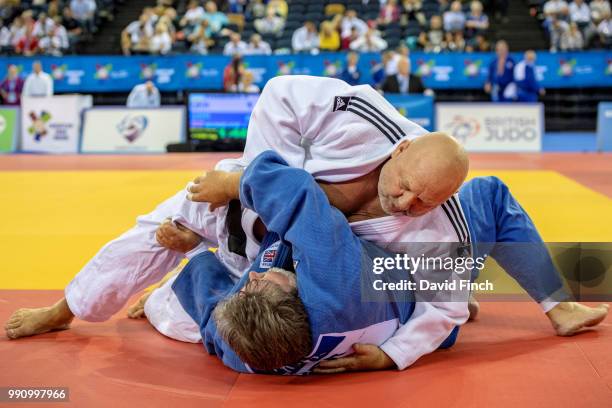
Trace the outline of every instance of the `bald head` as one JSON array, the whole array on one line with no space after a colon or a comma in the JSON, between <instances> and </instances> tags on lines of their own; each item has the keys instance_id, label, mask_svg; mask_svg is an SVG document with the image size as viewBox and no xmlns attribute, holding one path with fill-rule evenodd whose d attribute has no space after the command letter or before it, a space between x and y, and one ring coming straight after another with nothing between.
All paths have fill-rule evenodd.
<instances>
[{"instance_id":1,"label":"bald head","mask_svg":"<svg viewBox=\"0 0 612 408\"><path fill-rule=\"evenodd\" d=\"M445 201L457 191L467 176L469 161L466 153L462 146L453 138L441 132L433 132L410 141L403 141L396 149L381 171L378 187L381 205L384 211L389 214L402 213L413 216L419 216L433 209Z\"/></svg>"}]
</instances>

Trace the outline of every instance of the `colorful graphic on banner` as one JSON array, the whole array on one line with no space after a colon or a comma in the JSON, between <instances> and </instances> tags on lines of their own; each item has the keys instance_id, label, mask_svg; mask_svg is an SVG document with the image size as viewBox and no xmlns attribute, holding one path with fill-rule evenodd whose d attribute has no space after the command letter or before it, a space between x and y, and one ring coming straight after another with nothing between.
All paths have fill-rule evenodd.
<instances>
[{"instance_id":1,"label":"colorful graphic on banner","mask_svg":"<svg viewBox=\"0 0 612 408\"><path fill-rule=\"evenodd\" d=\"M385 94L384 97L404 116L429 131L433 131L433 97L418 95L401 95Z\"/></svg>"},{"instance_id":2,"label":"colorful graphic on banner","mask_svg":"<svg viewBox=\"0 0 612 408\"><path fill-rule=\"evenodd\" d=\"M81 111L92 106L92 97L84 95L61 95L52 97L22 98L21 123L21 147L23 151L30 152L53 153L77 153L78 149L81 117Z\"/></svg>"},{"instance_id":3,"label":"colorful graphic on banner","mask_svg":"<svg viewBox=\"0 0 612 408\"><path fill-rule=\"evenodd\" d=\"M86 111L84 115L84 122L81 152L88 153L164 153L168 144L184 141L185 117L185 108L181 106L169 106L155 109L133 109L113 107L97 107Z\"/></svg>"},{"instance_id":4,"label":"colorful graphic on banner","mask_svg":"<svg viewBox=\"0 0 612 408\"><path fill-rule=\"evenodd\" d=\"M0 153L9 153L15 151L17 135L19 115L20 109L11 107L0 107Z\"/></svg>"},{"instance_id":5,"label":"colorful graphic on banner","mask_svg":"<svg viewBox=\"0 0 612 408\"><path fill-rule=\"evenodd\" d=\"M436 108L436 130L445 132L455 137L468 151L481 152L541 152L541 142L544 128L543 119L543 106L539 104L528 104L514 103L510 104L488 103L437 103Z\"/></svg>"},{"instance_id":6,"label":"colorful graphic on banner","mask_svg":"<svg viewBox=\"0 0 612 408\"><path fill-rule=\"evenodd\" d=\"M215 55L205 56L177 55L160 58L153 56L86 56L40 57L45 70L54 76L56 92L129 92L135 85L152 79L162 91L191 90L222 90L223 71L230 61L230 57ZM542 78L541 85L546 88L589 87L599 87L612 86L612 59L607 51L554 53L538 52L537 71ZM489 66L494 57L494 53L453 53L431 54L413 52L410 56L414 73L421 76L426 86L433 89L478 89L483 87ZM261 88L272 76L294 74L325 76L336 76L342 69L346 60L346 53L322 53L318 55L293 55L247 56L244 60L249 69L256 73L255 80ZM359 63L363 84L372 82L371 67L380 62L380 53L366 53L361 55ZM32 60L21 57L4 58L20 67L23 78L29 73ZM5 76L7 64L0 64L0 77ZM522 54L514 53L513 57L518 61L522 59Z\"/></svg>"}]
</instances>

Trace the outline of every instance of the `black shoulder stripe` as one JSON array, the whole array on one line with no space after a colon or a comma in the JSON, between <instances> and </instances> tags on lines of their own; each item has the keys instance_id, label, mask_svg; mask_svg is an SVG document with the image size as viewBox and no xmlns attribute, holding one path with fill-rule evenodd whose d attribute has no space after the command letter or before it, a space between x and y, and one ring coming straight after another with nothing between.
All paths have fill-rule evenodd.
<instances>
[{"instance_id":1,"label":"black shoulder stripe","mask_svg":"<svg viewBox=\"0 0 612 408\"><path fill-rule=\"evenodd\" d=\"M402 136L405 136L405 134L401 128L394 122L391 120L383 113L374 106L362 98L357 96L353 96L352 100L355 100L363 103L375 111L379 114L391 124Z\"/></svg>"},{"instance_id":2,"label":"black shoulder stripe","mask_svg":"<svg viewBox=\"0 0 612 408\"><path fill-rule=\"evenodd\" d=\"M459 242L463 242L464 241L461 233L456 223L454 218L451 215L451 214L447 208L446 203L442 203L444 204L441 204L441 208L443 209L450 221L457 235Z\"/></svg>"},{"instance_id":3,"label":"black shoulder stripe","mask_svg":"<svg viewBox=\"0 0 612 408\"><path fill-rule=\"evenodd\" d=\"M466 241L467 243L471 243L471 240L469 228L467 221L463 212L460 204L455 194L451 198L452 203L454 203L454 208L456 209L459 222L465 233Z\"/></svg>"},{"instance_id":4,"label":"black shoulder stripe","mask_svg":"<svg viewBox=\"0 0 612 408\"><path fill-rule=\"evenodd\" d=\"M445 202L449 209L452 214L457 226L460 230L462 232L463 240L462 242L467 242L468 233L463 218L463 214L459 212L451 198Z\"/></svg>"},{"instance_id":5,"label":"black shoulder stripe","mask_svg":"<svg viewBox=\"0 0 612 408\"><path fill-rule=\"evenodd\" d=\"M358 109L364 113L369 115L381 125L385 127L396 140L399 141L401 137L397 132L384 121L373 111L362 105L357 102L351 102L349 106L355 108L353 109Z\"/></svg>"},{"instance_id":6,"label":"black shoulder stripe","mask_svg":"<svg viewBox=\"0 0 612 408\"><path fill-rule=\"evenodd\" d=\"M397 142L394 138L390 136L386 130L382 128L379 124L359 111L356 110L349 107L346 111L351 112L361 117L376 127L382 134L386 136L393 145Z\"/></svg>"}]
</instances>

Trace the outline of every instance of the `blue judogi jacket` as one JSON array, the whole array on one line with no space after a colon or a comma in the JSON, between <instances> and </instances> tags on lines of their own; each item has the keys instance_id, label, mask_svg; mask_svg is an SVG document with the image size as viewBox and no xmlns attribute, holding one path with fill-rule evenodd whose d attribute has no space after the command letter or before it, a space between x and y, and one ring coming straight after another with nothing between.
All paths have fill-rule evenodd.
<instances>
[{"instance_id":1,"label":"blue judogi jacket","mask_svg":"<svg viewBox=\"0 0 612 408\"><path fill-rule=\"evenodd\" d=\"M274 374L306 374L321 360L350 354L352 345L358 341L380 344L393 335L397 328L408 321L414 309L412 295L409 291L385 294L387 301L367 302L362 301L362 285L371 285L374 258L391 255L367 241L362 241L352 232L344 215L332 206L311 175L302 169L290 168L278 154L268 151L258 156L245 171L241 179L240 198L243 205L259 214L269 232L261 246L261 250L252 267L253 271L264 271L274 266L294 267L298 292L309 317L314 348L309 356L297 364L274 370ZM247 273L235 286L224 267L212 253L203 253L193 258L175 281L173 289L185 310L199 324L205 347L209 353L217 355L228 367L241 372L257 372L241 361L235 353L218 335L214 319L209 318L218 301L239 291L249 279Z\"/></svg>"},{"instance_id":2,"label":"blue judogi jacket","mask_svg":"<svg viewBox=\"0 0 612 408\"><path fill-rule=\"evenodd\" d=\"M509 55L505 62L503 73L500 76L497 71L498 58L497 57L492 60L489 66L488 79L492 86L492 100L502 102L511 100L503 96L507 86L513 82L514 78L514 70L515 62Z\"/></svg>"}]
</instances>

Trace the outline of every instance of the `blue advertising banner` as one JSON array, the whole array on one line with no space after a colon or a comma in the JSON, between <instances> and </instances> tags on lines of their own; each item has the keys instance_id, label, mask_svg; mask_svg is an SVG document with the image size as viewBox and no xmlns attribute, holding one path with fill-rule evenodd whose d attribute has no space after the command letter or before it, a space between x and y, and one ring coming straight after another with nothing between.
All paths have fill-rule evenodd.
<instances>
[{"instance_id":1,"label":"blue advertising banner","mask_svg":"<svg viewBox=\"0 0 612 408\"><path fill-rule=\"evenodd\" d=\"M433 131L433 120L434 102L433 97L418 95L409 95L385 94L384 97L404 116L429 131Z\"/></svg>"},{"instance_id":2,"label":"blue advertising banner","mask_svg":"<svg viewBox=\"0 0 612 408\"><path fill-rule=\"evenodd\" d=\"M45 70L53 75L56 92L127 92L136 84L151 79L164 91L191 90L222 90L223 72L231 58L222 56L176 55L166 57L144 56L86 56L40 57ZM612 86L612 56L604 51L569 53L539 53L536 71L543 87L551 88L580 87L601 87ZM480 89L486 80L488 67L494 57L494 53L458 53L430 54L415 52L410 55L413 72L421 76L426 86L435 89ZM253 72L258 85L263 86L267 80L278 75L299 74L322 76L337 76L345 63L346 53L323 53L315 56L301 54L295 55L254 56L244 57L247 68ZM372 83L372 69L380 62L380 53L361 54L359 65L362 75L362 83ZM33 59L20 57L4 58L0 68L0 78L5 76L8 64L16 64L24 77L29 73ZM517 62L522 58L520 54L512 54Z\"/></svg>"}]
</instances>

